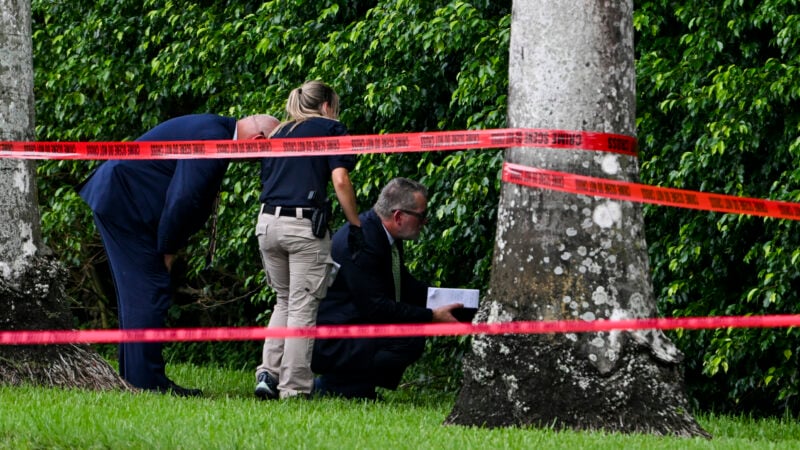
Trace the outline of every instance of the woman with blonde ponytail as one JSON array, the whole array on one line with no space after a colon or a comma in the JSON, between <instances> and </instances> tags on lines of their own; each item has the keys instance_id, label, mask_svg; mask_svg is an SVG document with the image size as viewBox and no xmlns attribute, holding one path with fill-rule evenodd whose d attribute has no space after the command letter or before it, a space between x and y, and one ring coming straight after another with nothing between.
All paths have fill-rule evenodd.
<instances>
[{"instance_id":1,"label":"woman with blonde ponytail","mask_svg":"<svg viewBox=\"0 0 800 450\"><path fill-rule=\"evenodd\" d=\"M318 214L326 210L328 185L330 180L345 217L353 226L360 227L354 189L348 176L356 164L355 155L262 158L261 163L262 193L260 197L261 206L256 229L256 233L268 284L276 291L277 299L268 327L309 327L315 325L319 302L326 294L329 276L334 264L330 254L330 235L326 221L318 221ZM264 400L310 395L313 388L313 374L310 368L313 339L297 338L270 338L265 340L261 365L257 366L255 395ZM274 130L269 138L304 138L347 135L347 129L339 120L339 97L331 87L320 81L310 81L291 91L286 104L288 119Z\"/></svg>"}]
</instances>

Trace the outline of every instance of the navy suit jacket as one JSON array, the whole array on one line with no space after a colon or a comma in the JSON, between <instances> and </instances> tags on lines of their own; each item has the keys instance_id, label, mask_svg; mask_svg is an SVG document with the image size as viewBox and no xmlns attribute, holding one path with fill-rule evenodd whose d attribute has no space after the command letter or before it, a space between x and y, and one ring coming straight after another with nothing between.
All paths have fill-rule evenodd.
<instances>
[{"instance_id":1,"label":"navy suit jacket","mask_svg":"<svg viewBox=\"0 0 800 450\"><path fill-rule=\"evenodd\" d=\"M414 278L402 263L401 286L401 302L395 300L394 280L391 267L391 249L387 235L377 214L371 210L360 215L364 244L359 249L349 240L350 226L349 222L336 232L332 239L332 258L341 266L335 281L320 304L317 319L319 325L409 323L428 323L432 321L432 311L425 307L427 296L427 285ZM312 369L319 374L342 369L351 370L368 367L377 343L375 339L317 339L315 343L312 365Z\"/></svg>"},{"instance_id":2,"label":"navy suit jacket","mask_svg":"<svg viewBox=\"0 0 800 450\"><path fill-rule=\"evenodd\" d=\"M229 163L229 159L183 159L179 160L110 160L102 164L79 189L79 193L95 214L133 231L152 232L157 236L157 251L164 254L173 254L186 245L190 237L202 228L209 216ZM237 119L209 114L198 114L177 117L162 123L140 137L136 141L225 140L233 138Z\"/></svg>"}]
</instances>

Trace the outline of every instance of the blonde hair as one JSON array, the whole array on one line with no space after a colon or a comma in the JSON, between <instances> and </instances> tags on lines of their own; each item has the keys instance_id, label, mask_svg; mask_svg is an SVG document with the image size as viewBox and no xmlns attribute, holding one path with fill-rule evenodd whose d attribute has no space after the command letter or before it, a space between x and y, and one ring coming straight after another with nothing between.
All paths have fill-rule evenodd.
<instances>
[{"instance_id":1,"label":"blonde hair","mask_svg":"<svg viewBox=\"0 0 800 450\"><path fill-rule=\"evenodd\" d=\"M292 122L296 125L304 120L315 117L324 117L334 119L338 119L339 111L339 96L331 87L320 81L315 80L308 81L301 86L292 90L289 95L286 106L286 111L290 120L283 123L273 131L271 135L275 134L287 124ZM325 103L327 103L327 112L324 108Z\"/></svg>"}]
</instances>

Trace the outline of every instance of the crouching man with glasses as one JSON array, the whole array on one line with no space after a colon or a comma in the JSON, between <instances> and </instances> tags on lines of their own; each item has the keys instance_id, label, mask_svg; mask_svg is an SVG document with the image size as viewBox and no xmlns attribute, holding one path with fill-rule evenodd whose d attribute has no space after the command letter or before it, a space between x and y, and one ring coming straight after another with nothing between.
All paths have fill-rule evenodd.
<instances>
[{"instance_id":1,"label":"crouching man with glasses","mask_svg":"<svg viewBox=\"0 0 800 450\"><path fill-rule=\"evenodd\" d=\"M351 325L405 323L458 322L451 312L464 305L453 304L432 310L425 307L428 285L413 278L403 263L403 240L416 240L426 222L427 190L424 185L406 178L394 178L382 189L374 208L360 215L361 227L346 224L333 236L331 256L341 266L335 281L320 304L317 319L317 325ZM425 337L320 339L315 341L311 369L320 376L315 380L315 394L355 398L376 399L376 387L396 389L406 368L421 357L425 346Z\"/></svg>"}]
</instances>

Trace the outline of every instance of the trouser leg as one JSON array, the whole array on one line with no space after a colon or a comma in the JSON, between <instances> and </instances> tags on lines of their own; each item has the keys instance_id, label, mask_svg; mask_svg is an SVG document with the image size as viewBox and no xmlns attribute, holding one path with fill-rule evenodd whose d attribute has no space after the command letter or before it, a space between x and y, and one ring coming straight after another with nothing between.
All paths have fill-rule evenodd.
<instances>
[{"instance_id":1,"label":"trouser leg","mask_svg":"<svg viewBox=\"0 0 800 450\"><path fill-rule=\"evenodd\" d=\"M275 223L275 217L261 214L258 221L257 234L261 256L268 285L276 292L276 301L268 324L268 328L281 328L286 327L288 318L289 272L288 253L280 247L277 237L277 227L267 225ZM264 343L262 354L262 363L256 368L256 377L260 373L265 371L278 380L282 363L284 348L284 338L267 338Z\"/></svg>"},{"instance_id":2,"label":"trouser leg","mask_svg":"<svg viewBox=\"0 0 800 450\"><path fill-rule=\"evenodd\" d=\"M317 312L320 300L326 294L329 266L332 262L330 255L330 240L328 235L323 240L312 235L309 220L284 220L285 230L282 236L283 246L289 250L289 260L290 279L287 326L291 328L313 327L316 323ZM314 377L310 367L314 340L310 338L288 338L285 342L283 362L279 387L282 396L291 396L300 393L310 393L313 389Z\"/></svg>"},{"instance_id":3,"label":"trouser leg","mask_svg":"<svg viewBox=\"0 0 800 450\"><path fill-rule=\"evenodd\" d=\"M330 255L330 238L318 239L311 234L310 223L307 219L283 218L262 214L257 225L257 232L263 261L269 282L277 294L278 298L269 327L283 326L291 328L315 326L319 299L325 295L327 276L331 262ZM311 392L313 388L313 374L310 368L313 339L304 338L266 339L261 365L256 373L266 370L280 381L278 386L282 397Z\"/></svg>"},{"instance_id":4,"label":"trouser leg","mask_svg":"<svg viewBox=\"0 0 800 450\"><path fill-rule=\"evenodd\" d=\"M355 339L346 341L351 347L349 351L341 351L340 356L348 355L360 361L335 361L328 365L319 362L321 367L340 367L321 375L318 382L321 394L330 394L350 398L364 398L371 399L376 397L375 388L380 387L393 390L397 388L407 367L417 361L424 351L425 338L383 338L379 339Z\"/></svg>"},{"instance_id":5,"label":"trouser leg","mask_svg":"<svg viewBox=\"0 0 800 450\"><path fill-rule=\"evenodd\" d=\"M417 361L421 356L424 351L425 343L425 338L383 338L373 359L373 364L370 372L376 386L394 390L398 386L407 367Z\"/></svg>"},{"instance_id":6,"label":"trouser leg","mask_svg":"<svg viewBox=\"0 0 800 450\"><path fill-rule=\"evenodd\" d=\"M157 253L155 238L144 231L133 231L127 226L119 226L110 221L95 215L95 219L103 241L112 271L117 297L120 325L121 329L163 328L167 311L171 303L170 279L161 254ZM120 375L134 386L145 389L153 389L167 386L169 382L165 374L165 364L162 351L163 343L152 343L133 342L121 344L119 352Z\"/></svg>"}]
</instances>

